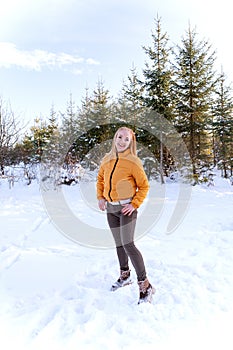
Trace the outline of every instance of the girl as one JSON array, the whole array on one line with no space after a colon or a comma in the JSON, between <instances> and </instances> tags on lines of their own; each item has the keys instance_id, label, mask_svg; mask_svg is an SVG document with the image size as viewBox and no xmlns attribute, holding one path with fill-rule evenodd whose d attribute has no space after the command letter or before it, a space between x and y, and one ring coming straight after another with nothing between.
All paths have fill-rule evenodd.
<instances>
[{"instance_id":1,"label":"girl","mask_svg":"<svg viewBox=\"0 0 233 350\"><path fill-rule=\"evenodd\" d=\"M97 179L97 195L99 208L103 211L107 208L107 219L116 245L116 249L120 267L120 276L117 281L113 284L111 290L114 291L119 288L132 283L128 262L129 257L136 272L139 286L139 303L144 302L151 302L153 293L156 291L149 282L147 276L143 258L140 252L136 247L134 243L134 234L137 216L137 209L141 205L147 194L149 189L149 184L140 160L136 154L136 140L134 132L130 129L126 127L121 127L115 134L112 144L112 149L103 159L99 171Z\"/></svg>"}]
</instances>

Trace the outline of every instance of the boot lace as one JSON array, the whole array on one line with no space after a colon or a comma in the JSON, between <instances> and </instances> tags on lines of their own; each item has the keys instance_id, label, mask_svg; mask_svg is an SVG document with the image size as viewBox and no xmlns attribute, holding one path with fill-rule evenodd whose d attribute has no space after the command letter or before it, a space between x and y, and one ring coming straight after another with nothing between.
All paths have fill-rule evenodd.
<instances>
[{"instance_id":1,"label":"boot lace","mask_svg":"<svg viewBox=\"0 0 233 350\"><path fill-rule=\"evenodd\" d=\"M126 270L125 272L125 270L121 270L121 274L119 280L126 280L130 275L130 270Z\"/></svg>"},{"instance_id":2,"label":"boot lace","mask_svg":"<svg viewBox=\"0 0 233 350\"><path fill-rule=\"evenodd\" d=\"M145 294L146 294L147 290L150 286L148 279L143 280L145 281L140 281L138 282L139 288L140 293Z\"/></svg>"}]
</instances>

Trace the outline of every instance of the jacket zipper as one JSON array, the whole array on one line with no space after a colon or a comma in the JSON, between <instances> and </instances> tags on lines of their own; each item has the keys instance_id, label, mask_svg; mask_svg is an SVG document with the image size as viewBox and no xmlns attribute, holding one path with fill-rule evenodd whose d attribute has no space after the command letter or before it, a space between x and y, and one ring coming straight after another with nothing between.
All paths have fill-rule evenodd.
<instances>
[{"instance_id":1,"label":"jacket zipper","mask_svg":"<svg viewBox=\"0 0 233 350\"><path fill-rule=\"evenodd\" d=\"M117 158L114 165L111 173L110 176L109 183L110 181L109 191L108 195L111 201L112 201L111 195L110 195L112 188L112 177L114 172L119 159L117 154Z\"/></svg>"}]
</instances>

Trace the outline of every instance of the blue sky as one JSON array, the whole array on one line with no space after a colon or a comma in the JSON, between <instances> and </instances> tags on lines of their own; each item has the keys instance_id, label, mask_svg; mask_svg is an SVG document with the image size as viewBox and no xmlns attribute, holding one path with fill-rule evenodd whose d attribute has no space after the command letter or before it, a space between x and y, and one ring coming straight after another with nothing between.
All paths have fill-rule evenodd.
<instances>
[{"instance_id":1,"label":"blue sky","mask_svg":"<svg viewBox=\"0 0 233 350\"><path fill-rule=\"evenodd\" d=\"M179 44L190 22L191 27L196 27L200 39L206 38L217 53L217 69L221 70L221 64L228 77L230 83L233 79L231 49L232 38L231 0L223 0L219 2L199 0L192 1L182 0L28 0L0 0L0 95L4 101L9 102L15 114L32 123L36 117L48 117L53 103L55 111L65 111L67 102L71 93L78 106L88 86L91 94L100 78L112 96L116 96L121 89L123 81L127 76L134 64L140 74L147 59L141 45L149 46L152 42L151 34L154 28L155 20L158 14L162 20L162 30L166 31L172 43Z\"/></svg>"}]
</instances>

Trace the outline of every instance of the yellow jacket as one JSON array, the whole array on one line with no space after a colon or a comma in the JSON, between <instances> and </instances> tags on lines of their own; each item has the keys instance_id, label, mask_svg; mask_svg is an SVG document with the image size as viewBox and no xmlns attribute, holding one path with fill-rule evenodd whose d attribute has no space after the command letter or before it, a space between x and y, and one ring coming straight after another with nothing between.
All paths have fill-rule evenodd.
<instances>
[{"instance_id":1,"label":"yellow jacket","mask_svg":"<svg viewBox=\"0 0 233 350\"><path fill-rule=\"evenodd\" d=\"M142 165L141 161L138 157L131 154L130 149L123 152L118 154L114 159L108 154L104 157L99 170L97 180L97 198L100 199L105 198L108 202L114 201L118 201L124 199L132 198L132 204L136 209L141 205L147 194L149 189L149 185L148 180Z\"/></svg>"}]
</instances>

